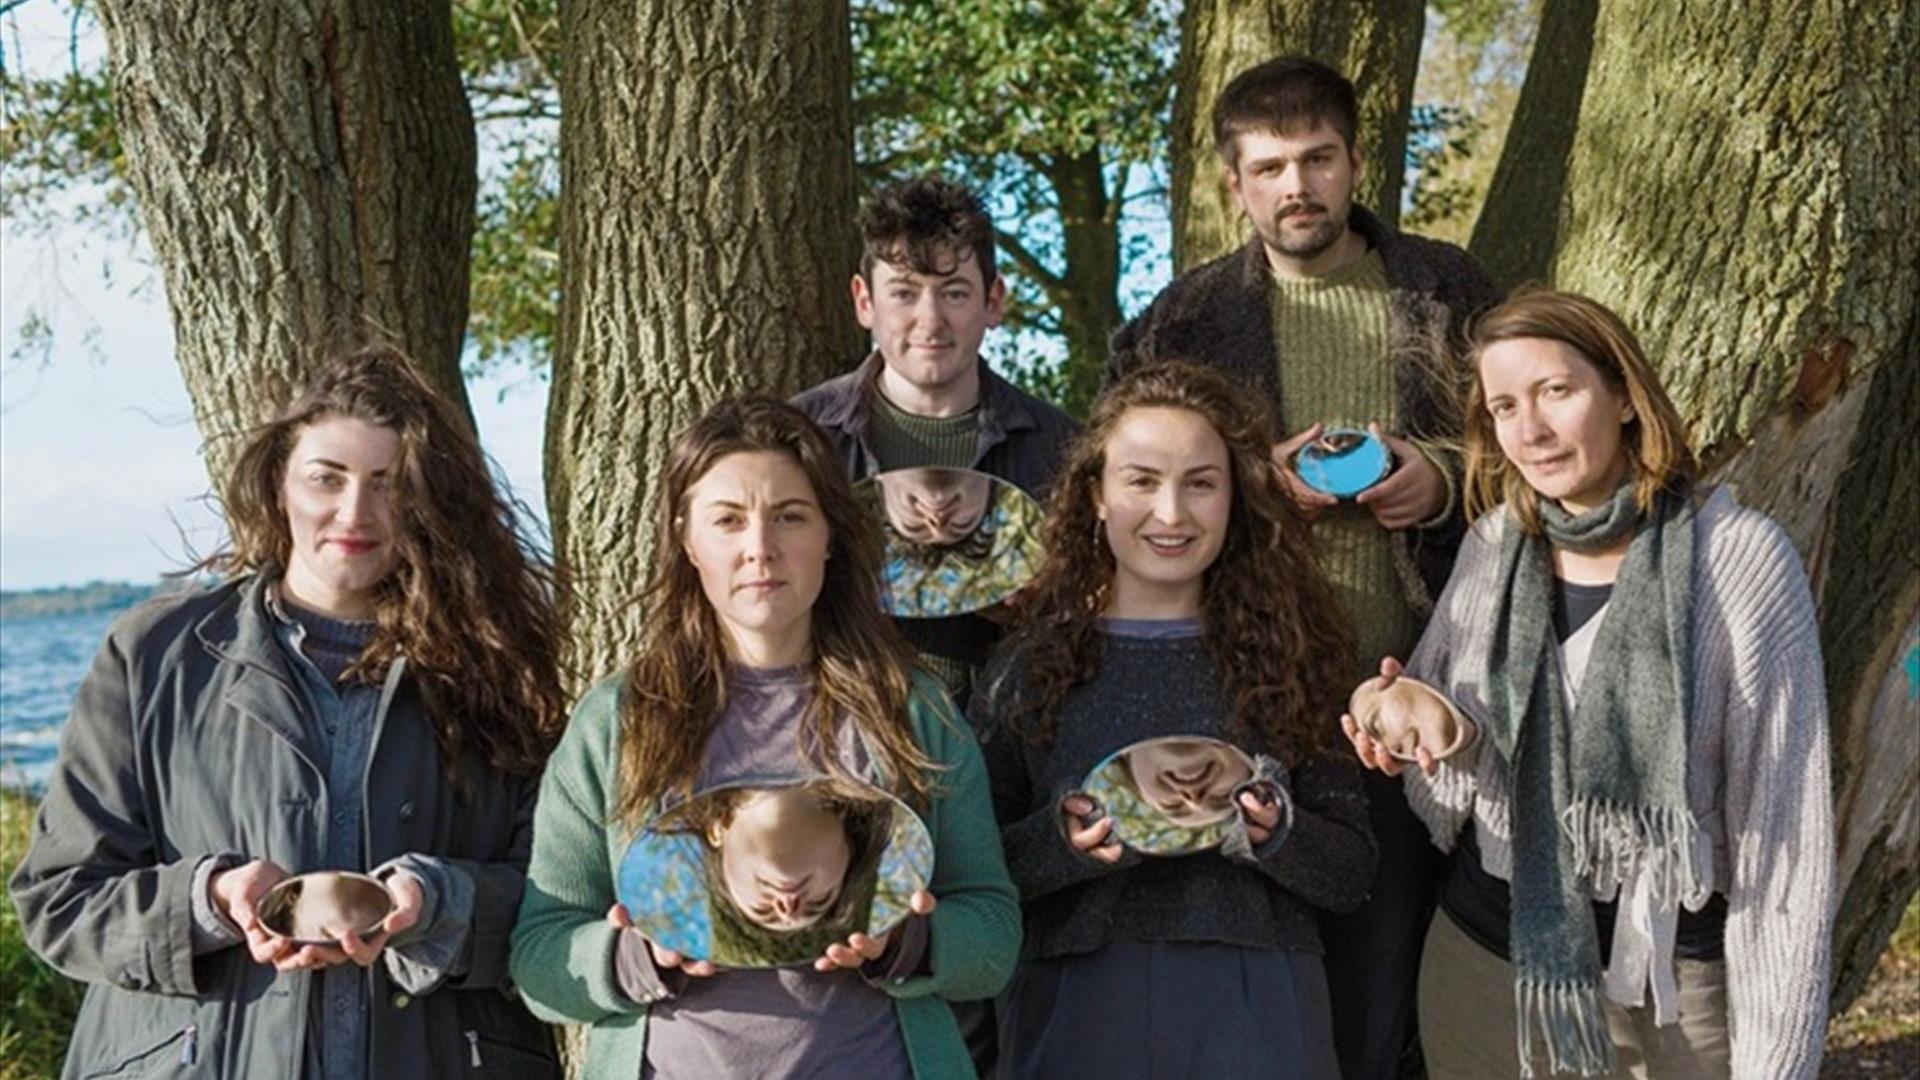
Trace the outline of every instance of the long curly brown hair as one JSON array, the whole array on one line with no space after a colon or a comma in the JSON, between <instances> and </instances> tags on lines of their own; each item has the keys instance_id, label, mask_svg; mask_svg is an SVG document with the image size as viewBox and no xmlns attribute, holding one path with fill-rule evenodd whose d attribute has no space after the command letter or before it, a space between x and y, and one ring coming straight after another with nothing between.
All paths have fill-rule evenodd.
<instances>
[{"instance_id":1,"label":"long curly brown hair","mask_svg":"<svg viewBox=\"0 0 1920 1080\"><path fill-rule=\"evenodd\" d=\"M289 455L306 426L329 417L353 418L394 431L401 448L393 479L396 567L377 588L374 635L342 676L378 683L401 656L425 703L449 780L462 789L464 764L473 756L512 776L538 774L566 721L559 645L564 585L522 525L526 510L496 489L486 456L462 415L424 380L407 356L390 345L374 344L340 356L323 367L274 420L248 433L221 491L230 543L199 565L229 577L250 572L278 576L290 557L292 538L282 495Z\"/></svg>"},{"instance_id":2,"label":"long curly brown hair","mask_svg":"<svg viewBox=\"0 0 1920 1080\"><path fill-rule=\"evenodd\" d=\"M1071 445L1052 492L1045 535L1046 559L1022 608L1023 624L1016 637L1029 659L1026 691L1014 706L1015 727L1037 745L1051 743L1055 719L1070 690L1094 675L1104 654L1100 619L1110 600L1116 562L1099 524L1096 497L1101 491L1109 439L1130 410L1153 407L1183 409L1204 418L1227 444L1232 484L1231 514L1221 552L1203 576L1203 639L1231 704L1230 729L1242 737L1256 738L1285 763L1296 764L1326 750L1351 667L1351 632L1308 542L1308 524L1286 492L1271 455L1276 426L1266 405L1211 368L1172 360L1139 369L1115 384L1095 403L1087 426Z\"/></svg>"},{"instance_id":3,"label":"long curly brown hair","mask_svg":"<svg viewBox=\"0 0 1920 1080\"><path fill-rule=\"evenodd\" d=\"M656 530L656 564L641 602L647 613L638 653L627 669L621 697L623 786L615 817L636 827L668 793L692 794L709 736L726 703L727 654L724 633L684 544L688 502L693 487L722 459L736 453L773 452L791 457L806 475L829 528L830 544L821 591L811 610L814 687L801 744L816 767L831 777L853 780L835 754L841 723L854 723L874 755L885 785L910 804L922 804L935 766L918 745L907 717L914 653L878 603L882 549L878 528L857 499L842 462L805 414L771 397L747 396L719 403L674 439L662 476Z\"/></svg>"}]
</instances>

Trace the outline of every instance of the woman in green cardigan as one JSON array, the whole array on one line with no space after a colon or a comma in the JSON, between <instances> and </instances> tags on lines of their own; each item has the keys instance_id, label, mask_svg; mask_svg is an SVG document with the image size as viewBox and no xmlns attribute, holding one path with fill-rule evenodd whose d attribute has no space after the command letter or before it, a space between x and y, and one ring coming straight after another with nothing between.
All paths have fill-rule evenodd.
<instances>
[{"instance_id":1,"label":"woman in green cardigan","mask_svg":"<svg viewBox=\"0 0 1920 1080\"><path fill-rule=\"evenodd\" d=\"M979 750L936 681L912 670L912 652L877 606L880 542L827 442L802 414L770 398L741 398L717 406L674 441L661 483L656 569L646 594L647 621L637 654L621 675L603 681L580 702L542 783L528 884L513 942L512 975L533 1012L551 1021L590 1024L586 1078L858 1075L867 1080L972 1076L972 1068L947 1001L991 998L1011 974L1020 942L1019 905L1003 864ZM913 897L914 914L885 935L855 934L828 947L811 967L732 971L664 949L641 936L616 898L615 881L623 852L656 808L729 783L820 777L876 784L918 810L935 841L931 887ZM763 900L774 909L794 902L808 883L768 879Z\"/></svg>"}]
</instances>

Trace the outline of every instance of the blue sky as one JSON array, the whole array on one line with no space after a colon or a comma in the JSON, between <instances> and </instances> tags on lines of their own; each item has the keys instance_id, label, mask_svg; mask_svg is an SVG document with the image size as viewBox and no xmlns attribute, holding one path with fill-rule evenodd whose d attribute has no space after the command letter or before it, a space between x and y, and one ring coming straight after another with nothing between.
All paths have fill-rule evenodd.
<instances>
[{"instance_id":1,"label":"blue sky","mask_svg":"<svg viewBox=\"0 0 1920 1080\"><path fill-rule=\"evenodd\" d=\"M174 356L172 328L157 270L144 243L107 242L76 228L28 237L0 228L0 589L22 589L105 580L151 581L186 562L189 543L203 553L221 541L216 517L201 501L209 489L188 396ZM477 381L469 387L483 442L517 495L535 508L545 507L539 461L547 385L522 368ZM97 62L102 49L99 32L84 20L76 55L70 58L69 22L57 5L37 2L8 13L4 26L6 60L34 73ZM36 311L55 327L51 360L11 361L28 311Z\"/></svg>"}]
</instances>

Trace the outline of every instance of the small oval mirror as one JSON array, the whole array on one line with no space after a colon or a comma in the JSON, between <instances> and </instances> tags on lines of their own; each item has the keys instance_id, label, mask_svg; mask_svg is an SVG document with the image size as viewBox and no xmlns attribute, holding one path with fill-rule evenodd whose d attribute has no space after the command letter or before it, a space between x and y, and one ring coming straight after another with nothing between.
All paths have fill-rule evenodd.
<instances>
[{"instance_id":1,"label":"small oval mirror","mask_svg":"<svg viewBox=\"0 0 1920 1080\"><path fill-rule=\"evenodd\" d=\"M1180 855L1214 848L1225 840L1238 818L1234 792L1255 777L1255 762L1244 750L1223 741L1205 736L1170 736L1139 741L1108 756L1090 772L1081 788L1113 822L1112 836L1128 848L1150 855Z\"/></svg>"},{"instance_id":2,"label":"small oval mirror","mask_svg":"<svg viewBox=\"0 0 1920 1080\"><path fill-rule=\"evenodd\" d=\"M703 792L655 819L630 843L619 868L616 893L639 931L662 947L725 967L762 968L809 964L855 931L877 936L892 929L909 914L912 894L930 885L934 847L926 826L912 809L879 788L839 781L819 780L780 786L729 786Z\"/></svg>"},{"instance_id":3,"label":"small oval mirror","mask_svg":"<svg viewBox=\"0 0 1920 1080\"><path fill-rule=\"evenodd\" d=\"M1352 498L1381 480L1392 467L1392 455L1385 445L1365 430L1353 428L1334 428L1328 430L1317 440L1302 447L1295 455L1294 467L1303 482L1316 490L1343 499Z\"/></svg>"},{"instance_id":4,"label":"small oval mirror","mask_svg":"<svg viewBox=\"0 0 1920 1080\"><path fill-rule=\"evenodd\" d=\"M895 618L944 618L986 610L1014 595L1032 579L1041 561L1043 509L1033 497L1003 479L970 469L916 468L883 472L859 484L856 491L882 529L885 547L882 577L882 606Z\"/></svg>"},{"instance_id":5,"label":"small oval mirror","mask_svg":"<svg viewBox=\"0 0 1920 1080\"><path fill-rule=\"evenodd\" d=\"M1417 761L1417 750L1425 748L1434 760L1445 759L1463 748L1469 728L1454 703L1430 685L1401 674L1383 691L1379 676L1362 683L1350 697L1349 712L1358 726L1401 761Z\"/></svg>"},{"instance_id":6,"label":"small oval mirror","mask_svg":"<svg viewBox=\"0 0 1920 1080\"><path fill-rule=\"evenodd\" d=\"M333 945L348 931L363 937L377 931L395 904L384 884L369 875L344 871L320 871L285 878L270 889L257 906L261 923L271 932L301 945Z\"/></svg>"}]
</instances>

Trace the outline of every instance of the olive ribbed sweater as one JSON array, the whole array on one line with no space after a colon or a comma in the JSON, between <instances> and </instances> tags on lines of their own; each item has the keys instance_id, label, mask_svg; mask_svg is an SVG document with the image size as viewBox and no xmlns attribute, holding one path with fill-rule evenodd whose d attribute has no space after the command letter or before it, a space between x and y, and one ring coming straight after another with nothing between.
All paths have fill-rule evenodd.
<instances>
[{"instance_id":1,"label":"olive ribbed sweater","mask_svg":"<svg viewBox=\"0 0 1920 1080\"><path fill-rule=\"evenodd\" d=\"M1399 422L1390 353L1390 288L1378 250L1326 276L1312 279L1273 278L1272 296L1276 354L1287 359L1278 366L1282 429L1291 435L1314 425L1364 429L1370 421L1393 433ZM1404 658L1416 640L1421 625L1407 602L1395 568L1392 540L1367 507L1348 502L1322 513L1314 524L1314 540L1325 572L1355 633L1358 664L1370 671L1384 654Z\"/></svg>"},{"instance_id":2,"label":"olive ribbed sweater","mask_svg":"<svg viewBox=\"0 0 1920 1080\"><path fill-rule=\"evenodd\" d=\"M953 417L928 417L908 412L889 400L876 387L870 416L869 441L881 471L908 468L936 467L962 469L972 468L978 445L980 416L977 408Z\"/></svg>"}]
</instances>

